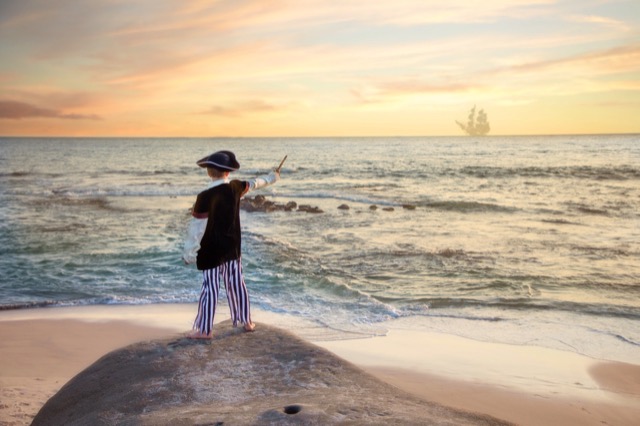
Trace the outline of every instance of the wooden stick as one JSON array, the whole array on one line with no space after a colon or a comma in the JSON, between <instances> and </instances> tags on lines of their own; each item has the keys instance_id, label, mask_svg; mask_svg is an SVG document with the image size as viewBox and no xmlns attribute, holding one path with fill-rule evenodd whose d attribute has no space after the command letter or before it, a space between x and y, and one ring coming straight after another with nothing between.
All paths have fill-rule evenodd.
<instances>
[{"instance_id":1,"label":"wooden stick","mask_svg":"<svg viewBox=\"0 0 640 426\"><path fill-rule=\"evenodd\" d=\"M282 160L279 165L275 170L278 173L280 173L280 171L288 156L289 155L285 155L285 156Z\"/></svg>"}]
</instances>

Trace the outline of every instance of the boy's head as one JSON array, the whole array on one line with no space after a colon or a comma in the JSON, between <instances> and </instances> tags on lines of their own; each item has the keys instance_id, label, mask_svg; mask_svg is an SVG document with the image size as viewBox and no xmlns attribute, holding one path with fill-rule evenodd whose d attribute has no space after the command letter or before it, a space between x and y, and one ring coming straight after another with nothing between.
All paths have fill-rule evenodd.
<instances>
[{"instance_id":1,"label":"boy's head","mask_svg":"<svg viewBox=\"0 0 640 426\"><path fill-rule=\"evenodd\" d=\"M240 167L240 165L236 159L235 154L230 151L218 151L208 156L203 158L197 162L198 166L209 169L224 173L225 172L230 172L237 171Z\"/></svg>"},{"instance_id":2,"label":"boy's head","mask_svg":"<svg viewBox=\"0 0 640 426\"><path fill-rule=\"evenodd\" d=\"M216 169L212 167L207 167L206 170L207 170L207 174L210 178L214 180L223 179L227 179L230 173L229 171L223 171Z\"/></svg>"},{"instance_id":3,"label":"boy's head","mask_svg":"<svg viewBox=\"0 0 640 426\"><path fill-rule=\"evenodd\" d=\"M207 168L207 173L211 179L226 179L230 172L234 172L240 168L240 164L236 159L236 155L230 151L218 151L197 161L198 166Z\"/></svg>"}]
</instances>

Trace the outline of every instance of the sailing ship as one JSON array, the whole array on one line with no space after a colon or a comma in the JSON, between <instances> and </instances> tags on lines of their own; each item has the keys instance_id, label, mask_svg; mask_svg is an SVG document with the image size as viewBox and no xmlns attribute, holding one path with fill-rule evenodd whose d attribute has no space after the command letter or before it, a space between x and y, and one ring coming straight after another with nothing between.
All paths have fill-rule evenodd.
<instances>
[{"instance_id":1,"label":"sailing ship","mask_svg":"<svg viewBox=\"0 0 640 426\"><path fill-rule=\"evenodd\" d=\"M467 134L471 136L483 136L489 133L490 129L490 124L487 115L482 108L479 110L476 117L476 106L474 105L469 114L467 123L465 124L456 120L456 122L461 129Z\"/></svg>"}]
</instances>

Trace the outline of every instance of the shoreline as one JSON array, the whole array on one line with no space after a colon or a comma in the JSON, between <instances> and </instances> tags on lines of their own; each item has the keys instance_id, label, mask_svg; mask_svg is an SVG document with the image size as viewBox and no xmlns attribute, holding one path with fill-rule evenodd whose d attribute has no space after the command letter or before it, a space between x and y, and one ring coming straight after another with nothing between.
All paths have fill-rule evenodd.
<instances>
[{"instance_id":1,"label":"shoreline","mask_svg":"<svg viewBox=\"0 0 640 426\"><path fill-rule=\"evenodd\" d=\"M320 341L304 338L328 350L393 386L424 399L463 410L487 414L522 425L564 424L601 425L632 425L640 418L640 365L596 360L572 353L548 349L481 342L454 336L403 329L401 324L392 324L388 335L363 339ZM169 304L165 305L123 305L63 307L0 311L0 388L0 424L15 425L28 424L43 404L71 378L110 351L140 341L184 335L190 328L196 308L195 304ZM288 319L281 315L255 310L253 314L258 333L261 322L287 329ZM215 323L228 319L224 308Z\"/></svg>"}]
</instances>

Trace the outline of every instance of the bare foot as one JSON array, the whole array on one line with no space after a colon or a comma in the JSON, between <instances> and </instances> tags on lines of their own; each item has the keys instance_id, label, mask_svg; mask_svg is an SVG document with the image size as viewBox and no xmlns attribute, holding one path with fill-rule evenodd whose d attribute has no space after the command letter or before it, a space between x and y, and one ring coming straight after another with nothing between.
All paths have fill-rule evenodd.
<instances>
[{"instance_id":1,"label":"bare foot","mask_svg":"<svg viewBox=\"0 0 640 426\"><path fill-rule=\"evenodd\" d=\"M195 331L187 335L187 338L194 339L212 339L212 332L208 334L205 334L199 331Z\"/></svg>"},{"instance_id":2,"label":"bare foot","mask_svg":"<svg viewBox=\"0 0 640 426\"><path fill-rule=\"evenodd\" d=\"M253 332L255 328L255 323L248 323L244 325L244 328L245 332Z\"/></svg>"}]
</instances>

